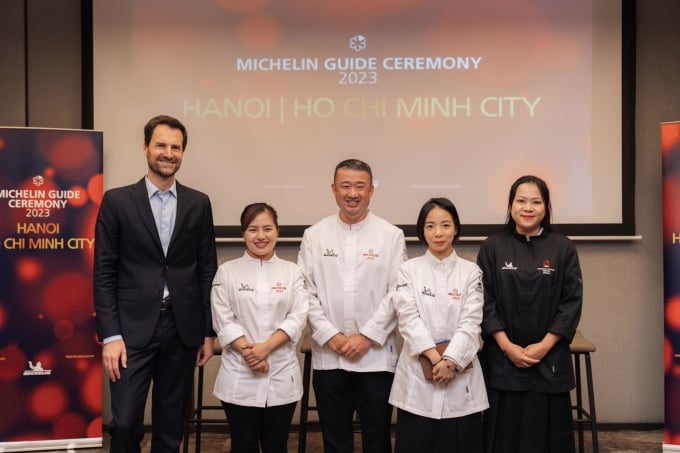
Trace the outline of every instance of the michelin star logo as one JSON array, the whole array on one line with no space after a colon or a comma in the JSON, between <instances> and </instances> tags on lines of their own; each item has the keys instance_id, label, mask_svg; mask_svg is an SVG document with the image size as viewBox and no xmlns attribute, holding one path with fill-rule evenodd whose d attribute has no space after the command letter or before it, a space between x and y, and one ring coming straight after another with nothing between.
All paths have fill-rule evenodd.
<instances>
[{"instance_id":1,"label":"michelin star logo","mask_svg":"<svg viewBox=\"0 0 680 453\"><path fill-rule=\"evenodd\" d=\"M363 50L367 47L367 44L366 37L360 34L359 34L350 38L349 43L349 47L354 50L354 51L359 52Z\"/></svg>"}]
</instances>

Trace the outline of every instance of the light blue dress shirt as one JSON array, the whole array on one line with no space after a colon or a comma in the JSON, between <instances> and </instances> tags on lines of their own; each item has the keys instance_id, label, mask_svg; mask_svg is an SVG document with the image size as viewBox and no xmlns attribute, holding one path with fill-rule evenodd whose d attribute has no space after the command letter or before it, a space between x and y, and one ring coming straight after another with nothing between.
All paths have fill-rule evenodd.
<instances>
[{"instance_id":1,"label":"light blue dress shirt","mask_svg":"<svg viewBox=\"0 0 680 453\"><path fill-rule=\"evenodd\" d=\"M154 218L157 230L159 234L164 254L167 255L168 248L176 218L177 204L176 181L172 185L167 191L162 191L155 187L146 176L145 181L150 203ZM103 342L104 344L123 338L119 335L104 338ZM164 288L163 297L165 298L170 294L166 284Z\"/></svg>"}]
</instances>

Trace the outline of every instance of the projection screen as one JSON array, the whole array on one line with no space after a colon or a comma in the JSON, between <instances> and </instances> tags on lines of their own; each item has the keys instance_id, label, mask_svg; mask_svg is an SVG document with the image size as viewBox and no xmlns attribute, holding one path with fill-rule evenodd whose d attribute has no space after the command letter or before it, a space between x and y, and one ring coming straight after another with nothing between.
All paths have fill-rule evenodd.
<instances>
[{"instance_id":1,"label":"projection screen","mask_svg":"<svg viewBox=\"0 0 680 453\"><path fill-rule=\"evenodd\" d=\"M553 222L569 235L633 235L632 134L624 126L628 118L626 92L630 92L624 43L625 1L521 0L512 1L356 0L334 1L268 0L121 0L114 2L94 2L94 127L104 131L104 183L106 188L132 183L145 174L142 127L151 116L161 113L177 116L188 127L188 143L178 180L209 194L219 235L238 237L238 217L245 204L264 200L278 209L283 236L300 237L304 227L337 210L330 188L336 163L349 157L361 158L372 166L376 190L370 207L379 215L411 232L420 206L431 196L448 196L457 205L466 235L486 234L505 221L508 188L519 175L536 174L547 181L552 191Z\"/></svg>"}]
</instances>

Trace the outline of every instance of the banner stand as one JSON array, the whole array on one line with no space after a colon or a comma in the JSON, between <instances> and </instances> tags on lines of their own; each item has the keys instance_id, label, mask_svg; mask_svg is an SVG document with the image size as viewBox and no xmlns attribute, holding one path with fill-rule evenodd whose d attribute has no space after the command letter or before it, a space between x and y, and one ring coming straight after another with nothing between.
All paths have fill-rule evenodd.
<instances>
[{"instance_id":1,"label":"banner stand","mask_svg":"<svg viewBox=\"0 0 680 453\"><path fill-rule=\"evenodd\" d=\"M680 452L680 122L661 123L662 180L663 188L663 246L664 268L664 368L665 394L664 441L663 452Z\"/></svg>"},{"instance_id":2,"label":"banner stand","mask_svg":"<svg viewBox=\"0 0 680 453\"><path fill-rule=\"evenodd\" d=\"M0 128L0 406L0 452L93 448L102 447L102 410L103 402L101 348L96 339L92 286L94 227L103 192L102 165L103 133L97 131L26 128Z\"/></svg>"}]
</instances>

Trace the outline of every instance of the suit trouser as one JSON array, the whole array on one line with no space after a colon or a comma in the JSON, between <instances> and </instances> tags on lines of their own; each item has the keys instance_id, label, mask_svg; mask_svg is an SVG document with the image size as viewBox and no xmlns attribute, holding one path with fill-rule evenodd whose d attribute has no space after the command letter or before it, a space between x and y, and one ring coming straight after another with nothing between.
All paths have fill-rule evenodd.
<instances>
[{"instance_id":1,"label":"suit trouser","mask_svg":"<svg viewBox=\"0 0 680 453\"><path fill-rule=\"evenodd\" d=\"M230 429L231 443L231 453L259 453L261 448L262 453L288 453L287 445L291 423L297 402L275 406L261 407L244 406L222 402Z\"/></svg>"},{"instance_id":2,"label":"suit trouser","mask_svg":"<svg viewBox=\"0 0 680 453\"><path fill-rule=\"evenodd\" d=\"M153 380L152 399L152 431L151 452L155 453L178 452L182 439L184 422L191 393L197 348L184 346L179 336L172 312L166 309L161 314L150 343L142 348L127 347L127 368L121 368L121 378L115 382L110 383L112 418L110 430L111 436L111 452L120 453L132 453L140 451L140 443L144 435L144 410L150 385Z\"/></svg>"},{"instance_id":3,"label":"suit trouser","mask_svg":"<svg viewBox=\"0 0 680 453\"><path fill-rule=\"evenodd\" d=\"M351 372L337 369L333 370L313 370L313 383L321 426L325 453L353 453L354 447L352 421L355 409L359 415L362 432L362 448L364 452L379 453L388 453L392 452L390 431L391 427L392 407L388 402L389 395L394 375L389 372Z\"/></svg>"}]
</instances>

